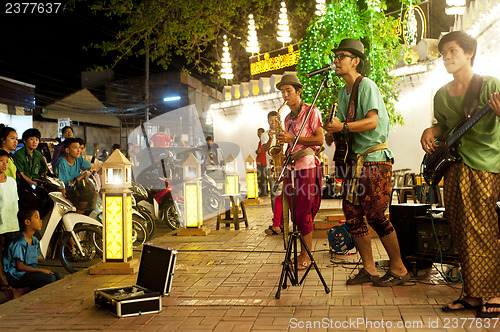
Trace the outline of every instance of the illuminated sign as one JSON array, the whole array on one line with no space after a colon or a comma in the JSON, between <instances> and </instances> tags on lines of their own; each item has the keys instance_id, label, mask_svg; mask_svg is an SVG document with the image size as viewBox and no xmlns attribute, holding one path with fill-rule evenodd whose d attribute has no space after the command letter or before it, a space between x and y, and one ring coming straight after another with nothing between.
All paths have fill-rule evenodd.
<instances>
[{"instance_id":1,"label":"illuminated sign","mask_svg":"<svg viewBox=\"0 0 500 332\"><path fill-rule=\"evenodd\" d=\"M427 26L426 17L423 10L420 6L415 5L406 9L404 14L399 20L398 25L396 29L396 34L401 36L403 40L405 45L416 45L419 40L426 37L427 31ZM426 3L421 5L427 5Z\"/></svg>"},{"instance_id":2,"label":"illuminated sign","mask_svg":"<svg viewBox=\"0 0 500 332\"><path fill-rule=\"evenodd\" d=\"M299 59L299 52L298 45L296 44L274 51L250 57L250 67L251 79L258 79L261 77L268 77L272 74L283 74L283 72L288 70L295 71L295 67L298 63Z\"/></svg>"}]
</instances>

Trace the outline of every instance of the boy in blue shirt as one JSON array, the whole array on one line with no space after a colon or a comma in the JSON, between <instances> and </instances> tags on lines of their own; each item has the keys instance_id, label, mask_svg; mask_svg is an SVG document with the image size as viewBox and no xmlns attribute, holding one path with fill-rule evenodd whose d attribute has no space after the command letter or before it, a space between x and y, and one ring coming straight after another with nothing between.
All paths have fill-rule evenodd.
<instances>
[{"instance_id":1,"label":"boy in blue shirt","mask_svg":"<svg viewBox=\"0 0 500 332\"><path fill-rule=\"evenodd\" d=\"M42 287L57 280L61 279L60 275L56 272L44 269L38 268L38 257L41 253L38 239L34 235L36 231L40 231L42 227L42 221L37 210L21 210L18 214L18 218L19 224L22 229L22 233L13 240L9 247L6 255L4 258L4 268L8 282L12 286L16 288L27 287L32 290Z\"/></svg>"},{"instance_id":2,"label":"boy in blue shirt","mask_svg":"<svg viewBox=\"0 0 500 332\"><path fill-rule=\"evenodd\" d=\"M64 142L66 154L60 158L57 163L58 175L65 185L65 193L68 198L76 207L78 213L82 213L86 210L94 208L91 206L95 204L94 199L97 195L96 193L87 195L76 190L77 183L86 177L89 169L91 166L90 162L84 158L80 156L80 141L76 138L67 138Z\"/></svg>"}]
</instances>

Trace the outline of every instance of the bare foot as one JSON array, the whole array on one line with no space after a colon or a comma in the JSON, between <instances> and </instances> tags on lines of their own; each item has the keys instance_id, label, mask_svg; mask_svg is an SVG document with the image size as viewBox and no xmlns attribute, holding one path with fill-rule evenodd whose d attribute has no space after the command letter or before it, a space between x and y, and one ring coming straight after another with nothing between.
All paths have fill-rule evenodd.
<instances>
[{"instance_id":1,"label":"bare foot","mask_svg":"<svg viewBox=\"0 0 500 332\"><path fill-rule=\"evenodd\" d=\"M30 288L28 287L25 287L21 288L13 288L13 298L15 299L20 297L24 294L29 292L30 290Z\"/></svg>"},{"instance_id":2,"label":"bare foot","mask_svg":"<svg viewBox=\"0 0 500 332\"><path fill-rule=\"evenodd\" d=\"M470 304L471 307L477 307L481 306L482 302L482 299L480 298L469 297L465 297L461 300L463 300L469 304ZM464 306L460 303L452 304L454 303L450 303L446 305L451 309L454 310L459 310L464 308Z\"/></svg>"}]
</instances>

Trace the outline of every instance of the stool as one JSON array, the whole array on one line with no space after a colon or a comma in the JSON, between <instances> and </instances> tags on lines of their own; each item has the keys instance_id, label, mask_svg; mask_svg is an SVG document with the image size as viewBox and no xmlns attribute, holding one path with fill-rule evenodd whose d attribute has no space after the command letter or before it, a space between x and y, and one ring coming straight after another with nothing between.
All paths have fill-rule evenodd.
<instances>
[{"instance_id":1,"label":"stool","mask_svg":"<svg viewBox=\"0 0 500 332\"><path fill-rule=\"evenodd\" d=\"M415 191L413 187L393 187L391 191L390 200L389 206L390 205L392 204L392 199L394 192L396 192L398 200L398 204L405 203L407 202L406 195L409 192L412 196L414 203L417 203L417 199Z\"/></svg>"},{"instance_id":2,"label":"stool","mask_svg":"<svg viewBox=\"0 0 500 332\"><path fill-rule=\"evenodd\" d=\"M222 223L229 227L230 223L234 223L236 230L239 230L239 223L243 221L248 229L248 223L246 209L242 199L242 195L229 195L225 194L221 195L224 199L224 204L220 204L219 207L217 218L216 230L219 230L220 224ZM229 198L230 205L229 209L225 209L225 204ZM241 208L242 212L241 218L238 213L238 204ZM231 212L233 216L231 218Z\"/></svg>"}]
</instances>

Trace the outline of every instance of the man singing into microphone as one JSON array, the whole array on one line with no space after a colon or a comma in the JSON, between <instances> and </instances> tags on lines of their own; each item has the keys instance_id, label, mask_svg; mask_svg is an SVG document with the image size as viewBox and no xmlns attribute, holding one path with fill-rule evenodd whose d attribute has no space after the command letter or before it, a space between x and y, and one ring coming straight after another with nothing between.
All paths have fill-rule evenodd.
<instances>
[{"instance_id":1,"label":"man singing into microphone","mask_svg":"<svg viewBox=\"0 0 500 332\"><path fill-rule=\"evenodd\" d=\"M349 170L347 179L343 183L343 211L363 263L363 269L353 278L347 280L347 285L352 285L373 282L374 286L397 286L409 280L409 275L402 261L398 242L395 230L385 214L390 199L392 164L393 153L386 147L389 130L389 119L383 99L377 86L373 81L360 75L365 62L364 46L360 41L352 39L343 39L335 51L335 75L342 77L347 84L338 92L338 117L323 127L327 132L326 143L332 144L332 133L341 132L348 135L350 153L348 159ZM377 232L390 258L390 269L383 277L379 278L373 259L370 234L364 218L366 217L368 224ZM358 174L352 174L351 168L360 170ZM357 161L360 167L354 167Z\"/></svg>"},{"instance_id":2,"label":"man singing into microphone","mask_svg":"<svg viewBox=\"0 0 500 332\"><path fill-rule=\"evenodd\" d=\"M291 168L288 164L283 192L288 200L289 206L295 206L296 224L308 249L312 251L312 237L313 221L321 202L321 172L320 163L314 152L323 144L324 140L320 111L314 106L292 153L291 159L295 161L294 172L294 182L296 193L294 203L291 199L292 191L291 177L292 179ZM295 75L285 74L276 86L281 93L291 111L286 117L284 132L276 136L280 143L289 143L289 150L304 123L311 106L302 102L301 95L303 86ZM301 252L297 259L298 269L305 269L312 263L304 247L301 242Z\"/></svg>"}]
</instances>

